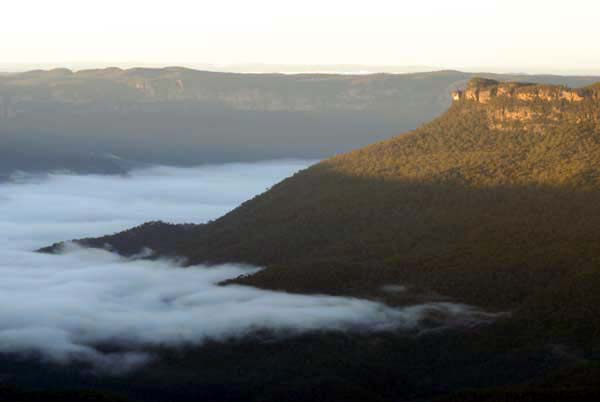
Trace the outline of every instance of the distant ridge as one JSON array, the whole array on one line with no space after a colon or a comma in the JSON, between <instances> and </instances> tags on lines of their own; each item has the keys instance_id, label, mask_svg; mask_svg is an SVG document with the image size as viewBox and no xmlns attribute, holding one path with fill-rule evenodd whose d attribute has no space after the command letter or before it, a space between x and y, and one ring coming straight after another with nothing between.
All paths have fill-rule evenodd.
<instances>
[{"instance_id":1,"label":"distant ridge","mask_svg":"<svg viewBox=\"0 0 600 402\"><path fill-rule=\"evenodd\" d=\"M390 138L397 133L410 130L441 114L451 103L450 91L464 87L473 74L449 70L424 73L347 75L333 74L246 74L203 71L174 66L163 68L109 68L74 71L64 68L0 75L0 175L9 175L15 171L44 172L63 170L86 173L124 173L127 168L102 155L116 155L131 166L141 163L186 166L202 164L287 158L320 159ZM584 87L599 79L589 77L530 76L482 74L485 79L518 81L525 80L540 83Z\"/></svg>"}]
</instances>

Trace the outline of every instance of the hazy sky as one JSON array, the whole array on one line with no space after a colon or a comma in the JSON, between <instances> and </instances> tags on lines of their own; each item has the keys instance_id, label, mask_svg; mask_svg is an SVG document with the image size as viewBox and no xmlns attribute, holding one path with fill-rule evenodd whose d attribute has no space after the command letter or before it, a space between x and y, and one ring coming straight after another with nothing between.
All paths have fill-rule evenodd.
<instances>
[{"instance_id":1,"label":"hazy sky","mask_svg":"<svg viewBox=\"0 0 600 402\"><path fill-rule=\"evenodd\" d=\"M592 70L600 68L600 25L597 20L600 13L600 2L593 0L423 0L416 1L384 0L359 1L351 0L231 0L227 1L177 0L164 1L134 0L105 0L101 2L85 2L72 0L3 1L0 29L0 52L3 63L69 62L187 64L200 63L245 63L252 62L298 64L374 64L423 65L447 67L489 67L514 69L569 70Z\"/></svg>"}]
</instances>

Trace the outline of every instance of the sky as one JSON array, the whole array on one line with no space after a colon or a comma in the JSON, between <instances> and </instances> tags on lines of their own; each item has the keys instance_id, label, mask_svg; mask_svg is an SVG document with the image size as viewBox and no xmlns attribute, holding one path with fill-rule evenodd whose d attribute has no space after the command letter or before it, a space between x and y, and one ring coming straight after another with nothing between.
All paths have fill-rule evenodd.
<instances>
[{"instance_id":1,"label":"sky","mask_svg":"<svg viewBox=\"0 0 600 402\"><path fill-rule=\"evenodd\" d=\"M134 171L125 176L54 174L44 176L16 175L12 181L0 183L0 290L0 354L33 356L55 363L75 361L92 363L99 371L134 369L156 358L149 349L156 346L174 347L201 344L208 339L221 340L244 336L258 329L269 329L276 335L285 336L311 330L360 331L383 331L394 329L413 331L454 324L460 325L490 320L495 317L464 305L445 303L426 303L394 309L379 303L352 298L288 294L241 286L216 286L221 281L257 271L259 267L226 264L214 267L196 266L183 269L178 261L161 259L157 260L126 259L104 250L82 249L70 245L59 255L40 254L31 250L62 240L111 233L151 220L161 219L172 222L203 222L217 217L281 179L308 165L311 161L294 160L255 163L212 165L192 168L154 167ZM389 284L382 292L407 291L399 284ZM108 350L99 346L108 344L121 347Z\"/></svg>"},{"instance_id":2,"label":"sky","mask_svg":"<svg viewBox=\"0 0 600 402\"><path fill-rule=\"evenodd\" d=\"M414 1L386 0L357 1L353 0L253 0L206 1L172 0L167 2L131 0L105 0L101 2L83 2L75 0L30 0L2 2L0 30L0 65L45 63L52 65L76 64L121 65L173 65L266 63L271 64L345 64L410 66L536 72L570 71L577 72L600 71L600 25L596 21L600 11L600 2L593 0L425 0Z\"/></svg>"}]
</instances>

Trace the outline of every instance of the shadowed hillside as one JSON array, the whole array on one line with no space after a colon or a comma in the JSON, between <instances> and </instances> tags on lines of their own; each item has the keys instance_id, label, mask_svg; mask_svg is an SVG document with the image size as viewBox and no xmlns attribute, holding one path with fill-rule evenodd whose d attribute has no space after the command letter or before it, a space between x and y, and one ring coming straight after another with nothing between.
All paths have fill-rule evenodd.
<instances>
[{"instance_id":1,"label":"shadowed hillside","mask_svg":"<svg viewBox=\"0 0 600 402\"><path fill-rule=\"evenodd\" d=\"M203 225L184 227L159 223L148 224L114 236L82 241L85 245L102 246L109 244L123 254L135 254L147 245L161 255L186 256L190 264L238 261L267 266L265 271L235 282L290 291L357 295L387 299L391 303L404 301L380 290L386 284L407 284L419 294L435 294L499 310L512 310L532 316L542 312L551 330L588 339L600 329L594 319L600 312L594 284L600 282L600 253L597 247L600 235L600 87L594 86L574 91L559 87L500 83L474 79L444 115L413 132L324 161L293 176L216 221ZM481 94L491 90L493 94L485 98ZM468 97L469 93L478 93L480 98Z\"/></svg>"}]
</instances>

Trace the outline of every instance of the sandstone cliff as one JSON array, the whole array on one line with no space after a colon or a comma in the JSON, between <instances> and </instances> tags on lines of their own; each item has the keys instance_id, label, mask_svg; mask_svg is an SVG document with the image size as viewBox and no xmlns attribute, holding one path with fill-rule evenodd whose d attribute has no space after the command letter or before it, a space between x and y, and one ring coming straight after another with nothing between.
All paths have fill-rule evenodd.
<instances>
[{"instance_id":1,"label":"sandstone cliff","mask_svg":"<svg viewBox=\"0 0 600 402\"><path fill-rule=\"evenodd\" d=\"M452 92L452 97L454 101L466 100L478 102L483 104L488 103L495 98L513 98L524 102L533 101L543 101L552 102L556 101L577 102L581 102L587 99L600 99L600 86L596 85L577 89L568 88L564 86L552 85L543 85L531 83L503 82L487 79L472 79L465 90L460 90Z\"/></svg>"},{"instance_id":2,"label":"sandstone cliff","mask_svg":"<svg viewBox=\"0 0 600 402\"><path fill-rule=\"evenodd\" d=\"M486 79L472 79L465 89L452 92L452 98L455 104L463 102L480 105L479 107L487 115L490 128L502 130L511 129L518 125L521 130L528 131L541 132L550 127L564 123L573 124L593 123L597 125L600 121L600 113L597 106L597 102L600 98L600 85L596 84L588 87L574 89L563 86L551 85L543 85L530 83L502 82Z\"/></svg>"}]
</instances>

